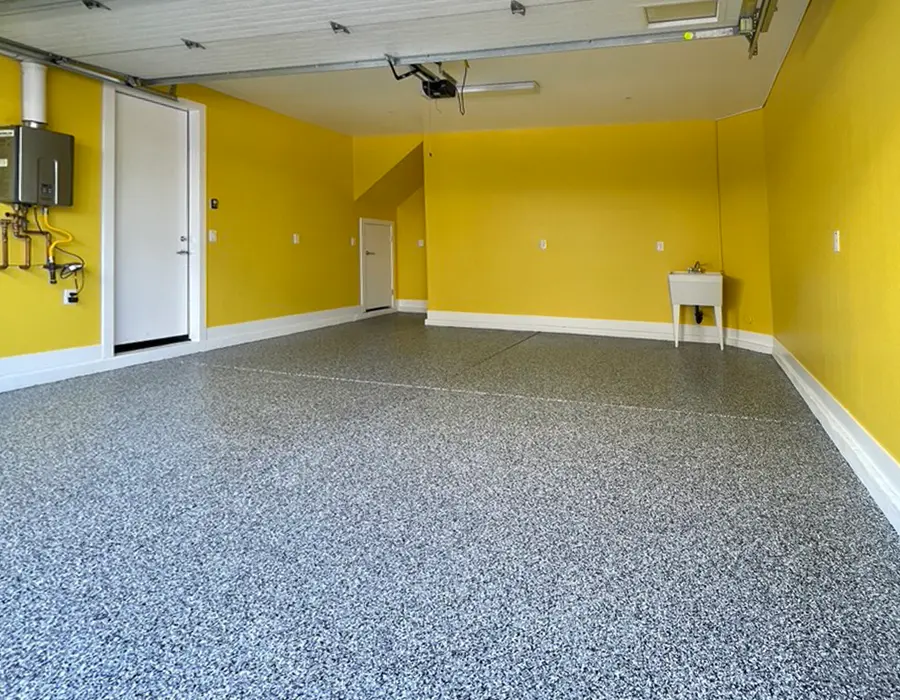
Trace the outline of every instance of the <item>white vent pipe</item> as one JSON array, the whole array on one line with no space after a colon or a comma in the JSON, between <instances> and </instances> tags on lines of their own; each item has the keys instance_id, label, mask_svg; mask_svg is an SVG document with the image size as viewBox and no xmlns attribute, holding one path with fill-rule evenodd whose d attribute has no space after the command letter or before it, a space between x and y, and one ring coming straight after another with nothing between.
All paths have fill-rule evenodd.
<instances>
[{"instance_id":1,"label":"white vent pipe","mask_svg":"<svg viewBox=\"0 0 900 700\"><path fill-rule=\"evenodd\" d=\"M29 61L21 61L21 97L22 105L21 109L22 123L27 126L34 128L44 128L47 124L46 93L47 95L46 80L47 67L41 64Z\"/></svg>"}]
</instances>

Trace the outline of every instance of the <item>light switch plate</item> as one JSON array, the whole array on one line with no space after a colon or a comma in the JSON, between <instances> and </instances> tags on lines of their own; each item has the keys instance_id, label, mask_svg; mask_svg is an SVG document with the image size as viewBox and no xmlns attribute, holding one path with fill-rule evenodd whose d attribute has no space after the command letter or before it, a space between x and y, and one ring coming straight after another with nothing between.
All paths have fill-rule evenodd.
<instances>
[{"instance_id":1,"label":"light switch plate","mask_svg":"<svg viewBox=\"0 0 900 700\"><path fill-rule=\"evenodd\" d=\"M841 252L841 233L838 229L833 232L833 252L837 253Z\"/></svg>"},{"instance_id":2,"label":"light switch plate","mask_svg":"<svg viewBox=\"0 0 900 700\"><path fill-rule=\"evenodd\" d=\"M541 250L546 250L547 248L547 240L545 239L541 239L539 243L539 246Z\"/></svg>"},{"instance_id":3,"label":"light switch plate","mask_svg":"<svg viewBox=\"0 0 900 700\"><path fill-rule=\"evenodd\" d=\"M657 253L658 252L664 252L665 246L664 242L662 241L657 241L656 246Z\"/></svg>"},{"instance_id":4,"label":"light switch plate","mask_svg":"<svg viewBox=\"0 0 900 700\"><path fill-rule=\"evenodd\" d=\"M215 230L210 229L208 232L208 241L211 243L216 243L217 241L217 231Z\"/></svg>"},{"instance_id":5,"label":"light switch plate","mask_svg":"<svg viewBox=\"0 0 900 700\"><path fill-rule=\"evenodd\" d=\"M350 246L352 247L356 245L356 239L355 237L351 237L350 240Z\"/></svg>"},{"instance_id":6,"label":"light switch plate","mask_svg":"<svg viewBox=\"0 0 900 700\"><path fill-rule=\"evenodd\" d=\"M292 243L295 245L299 244L300 240L300 235L297 233L293 233L292 236Z\"/></svg>"},{"instance_id":7,"label":"light switch plate","mask_svg":"<svg viewBox=\"0 0 900 700\"><path fill-rule=\"evenodd\" d=\"M419 239L417 242L418 247L423 248L425 244L425 242L423 239Z\"/></svg>"}]
</instances>

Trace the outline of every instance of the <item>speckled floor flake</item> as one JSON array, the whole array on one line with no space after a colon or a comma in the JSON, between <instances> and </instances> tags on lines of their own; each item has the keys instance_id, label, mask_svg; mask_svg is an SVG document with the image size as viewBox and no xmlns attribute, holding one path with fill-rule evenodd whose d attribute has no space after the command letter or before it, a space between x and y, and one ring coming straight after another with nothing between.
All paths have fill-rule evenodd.
<instances>
[{"instance_id":1,"label":"speckled floor flake","mask_svg":"<svg viewBox=\"0 0 900 700\"><path fill-rule=\"evenodd\" d=\"M0 395L0 698L266 698L401 699L900 698L900 541L771 358L729 348L553 335L424 328L420 317L397 315Z\"/></svg>"}]
</instances>

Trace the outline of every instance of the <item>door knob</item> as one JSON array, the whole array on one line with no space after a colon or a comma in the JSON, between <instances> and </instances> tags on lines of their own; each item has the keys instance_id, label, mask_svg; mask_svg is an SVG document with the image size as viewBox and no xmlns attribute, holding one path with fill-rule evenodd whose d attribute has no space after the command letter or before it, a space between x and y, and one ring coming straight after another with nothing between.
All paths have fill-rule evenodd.
<instances>
[{"instance_id":1,"label":"door knob","mask_svg":"<svg viewBox=\"0 0 900 700\"><path fill-rule=\"evenodd\" d=\"M368 256L375 255L375 253L370 251L365 251L365 254Z\"/></svg>"},{"instance_id":2,"label":"door knob","mask_svg":"<svg viewBox=\"0 0 900 700\"><path fill-rule=\"evenodd\" d=\"M175 252L177 253L175 254L182 255L189 255L189 251L187 250L180 250Z\"/></svg>"}]
</instances>

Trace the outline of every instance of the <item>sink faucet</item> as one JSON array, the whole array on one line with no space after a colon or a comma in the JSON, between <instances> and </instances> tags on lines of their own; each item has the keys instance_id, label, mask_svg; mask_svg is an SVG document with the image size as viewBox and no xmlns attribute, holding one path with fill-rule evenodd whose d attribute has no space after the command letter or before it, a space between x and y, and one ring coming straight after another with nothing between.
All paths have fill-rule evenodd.
<instances>
[{"instance_id":1,"label":"sink faucet","mask_svg":"<svg viewBox=\"0 0 900 700\"><path fill-rule=\"evenodd\" d=\"M703 273L703 267L699 260L694 263L694 264L688 271L691 273Z\"/></svg>"}]
</instances>

